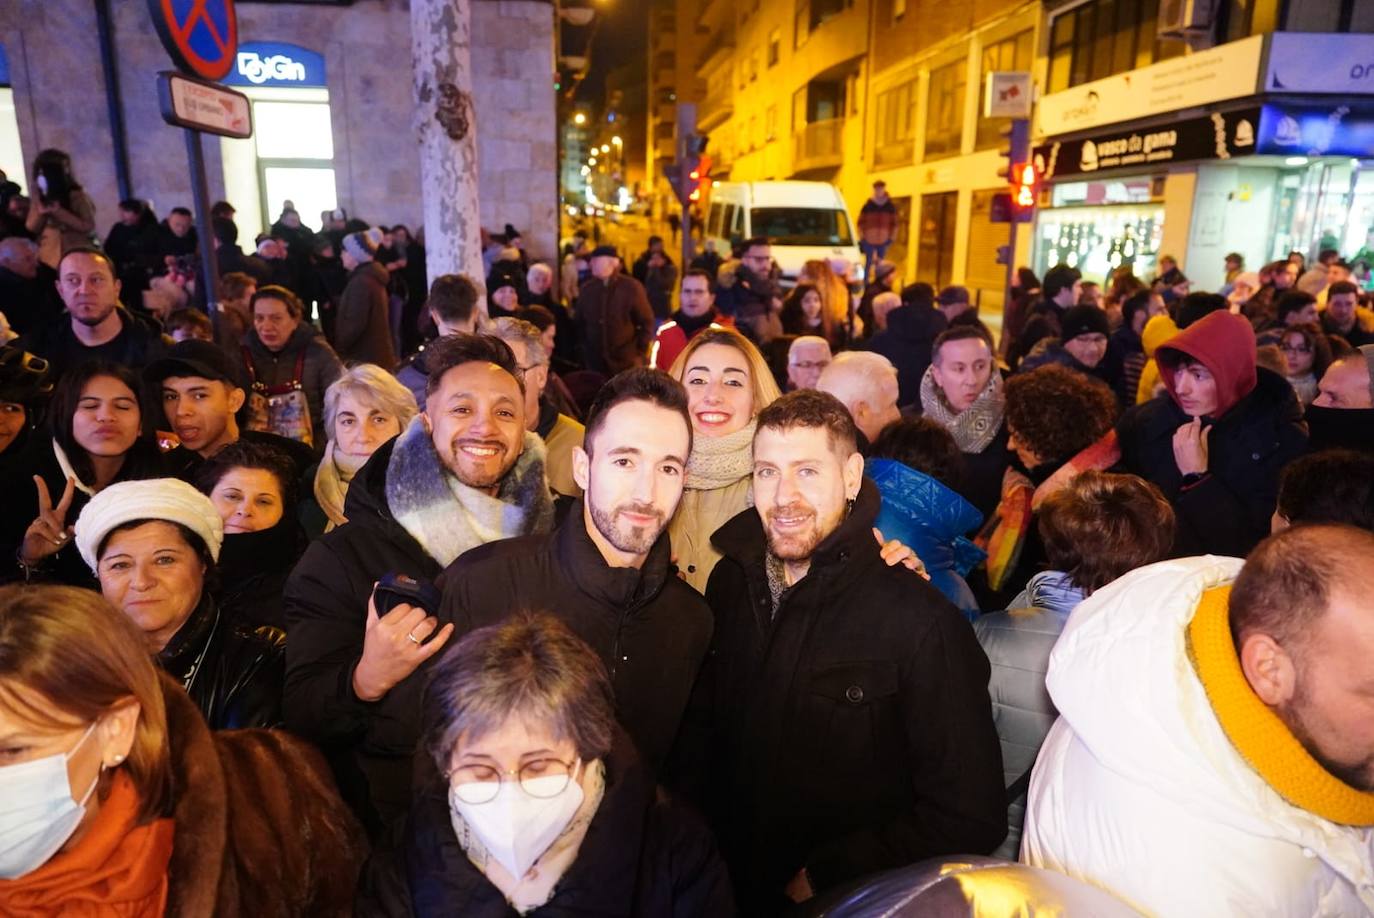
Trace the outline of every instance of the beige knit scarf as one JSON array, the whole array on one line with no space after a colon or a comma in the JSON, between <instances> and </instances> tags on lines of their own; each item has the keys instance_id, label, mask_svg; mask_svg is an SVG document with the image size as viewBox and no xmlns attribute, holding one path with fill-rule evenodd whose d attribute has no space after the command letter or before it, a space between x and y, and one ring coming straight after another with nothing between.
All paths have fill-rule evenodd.
<instances>
[{"instance_id":1,"label":"beige knit scarf","mask_svg":"<svg viewBox=\"0 0 1374 918\"><path fill-rule=\"evenodd\" d=\"M699 434L694 435L692 447L687 463L685 488L699 490L712 490L730 485L752 474L752 442L756 427L756 419L752 419L737 432L710 439Z\"/></svg>"},{"instance_id":2,"label":"beige knit scarf","mask_svg":"<svg viewBox=\"0 0 1374 918\"><path fill-rule=\"evenodd\" d=\"M980 453L993 441L1001 427L1005 409L1002 374L994 367L987 385L970 407L961 412L955 413L939 387L934 383L932 367L927 369L920 383L920 396L923 413L949 430L962 452L975 454Z\"/></svg>"}]
</instances>

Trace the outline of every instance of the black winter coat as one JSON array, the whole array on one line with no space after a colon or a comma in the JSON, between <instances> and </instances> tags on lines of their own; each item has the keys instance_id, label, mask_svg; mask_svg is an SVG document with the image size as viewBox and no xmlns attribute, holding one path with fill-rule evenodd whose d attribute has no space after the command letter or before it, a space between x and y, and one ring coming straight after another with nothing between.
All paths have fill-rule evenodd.
<instances>
[{"instance_id":1,"label":"black winter coat","mask_svg":"<svg viewBox=\"0 0 1374 918\"><path fill-rule=\"evenodd\" d=\"M1022 331L1013 344L1007 356L1008 365L1015 371L1023 360L1040 340L1050 337L1059 338L1062 333L1061 320L1064 310L1051 300L1042 300L1032 308Z\"/></svg>"},{"instance_id":2,"label":"black winter coat","mask_svg":"<svg viewBox=\"0 0 1374 918\"><path fill-rule=\"evenodd\" d=\"M655 333L655 319L643 285L632 277L617 273L608 283L594 277L582 285L578 294L577 322L582 356L586 369L609 375L646 364L648 350Z\"/></svg>"},{"instance_id":3,"label":"black winter coat","mask_svg":"<svg viewBox=\"0 0 1374 918\"><path fill-rule=\"evenodd\" d=\"M227 620L236 626L285 628L284 593L286 581L306 548L308 538L290 507L276 526L255 532L226 533L216 570L218 583L215 597Z\"/></svg>"},{"instance_id":4,"label":"black winter coat","mask_svg":"<svg viewBox=\"0 0 1374 918\"><path fill-rule=\"evenodd\" d=\"M551 533L504 540L471 549L450 565L442 578L444 597L439 619L456 623L455 641L468 631L503 620L513 610L547 611L558 617L594 649L607 668L614 687L619 718L650 768L658 773L674 741L693 686L710 641L712 626L711 610L699 594L675 575L667 532L660 536L640 570L609 567L586 531L581 499L569 510L566 520Z\"/></svg>"},{"instance_id":5,"label":"black winter coat","mask_svg":"<svg viewBox=\"0 0 1374 918\"><path fill-rule=\"evenodd\" d=\"M1174 458L1172 443L1174 431L1191 420L1167 394L1130 409L1120 420L1117 428L1124 469L1151 481L1160 487L1176 511L1175 557L1184 557L1209 553L1243 558L1270 532L1270 521L1277 499L1279 477L1283 467L1306 451L1307 433L1301 421L1301 407L1286 379L1259 367L1257 387L1210 426L1208 475L1190 485L1185 485Z\"/></svg>"},{"instance_id":6,"label":"black winter coat","mask_svg":"<svg viewBox=\"0 0 1374 918\"><path fill-rule=\"evenodd\" d=\"M979 510L985 520L990 518L1000 502L1003 479L1012 457L1008 447L1009 436L1004 420L994 438L980 453L963 453L965 469L963 481L957 491Z\"/></svg>"},{"instance_id":7,"label":"black winter coat","mask_svg":"<svg viewBox=\"0 0 1374 918\"><path fill-rule=\"evenodd\" d=\"M70 368L91 359L105 359L139 370L165 354L167 346L154 319L138 316L119 307L122 328L116 337L102 345L88 347L75 337L70 316L64 313L51 323L38 327L21 338L17 344L26 350L48 360L52 365L51 378L56 380Z\"/></svg>"},{"instance_id":8,"label":"black winter coat","mask_svg":"<svg viewBox=\"0 0 1374 918\"><path fill-rule=\"evenodd\" d=\"M276 727L280 725L284 662L285 635L276 628L239 626L229 620L208 595L203 595L193 614L156 657L159 666L182 686L200 711L211 730Z\"/></svg>"},{"instance_id":9,"label":"black winter coat","mask_svg":"<svg viewBox=\"0 0 1374 918\"><path fill-rule=\"evenodd\" d=\"M560 879L549 902L527 914L536 918L568 916L631 916L643 918L729 918L735 911L727 873L709 831L695 817L656 788L650 774L639 762L628 738L620 733L605 761L606 789L573 864ZM467 918L513 918L518 914L468 858L453 833L445 784L432 779L418 794L406 820L392 834L389 844L378 849L365 868L355 909L358 918L461 915Z\"/></svg>"},{"instance_id":10,"label":"black winter coat","mask_svg":"<svg viewBox=\"0 0 1374 918\"><path fill-rule=\"evenodd\" d=\"M694 697L691 719L674 765L709 779L695 788L717 831L745 914L758 915L777 912L784 887L803 866L817 892L868 874L941 854L992 852L1007 834L1001 756L987 689L990 667L967 620L929 583L904 567L887 567L871 532L882 498L866 478L848 518L813 553L809 574L783 593L777 615L770 618L772 601L765 569L766 537L756 509L743 511L714 534L712 543L725 554L710 577L706 595L717 620L712 649Z\"/></svg>"},{"instance_id":11,"label":"black winter coat","mask_svg":"<svg viewBox=\"0 0 1374 918\"><path fill-rule=\"evenodd\" d=\"M284 711L288 729L319 744L331 759L344 797L374 834L392 819L402 815L410 802L411 760L419 727L419 679L407 679L378 702L361 702L352 690L352 672L362 653L369 598L375 582L389 572L433 582L443 570L392 516L385 499L385 480L395 438L378 449L350 483L344 508L349 522L311 543L285 585L285 615L289 634Z\"/></svg>"},{"instance_id":12,"label":"black winter coat","mask_svg":"<svg viewBox=\"0 0 1374 918\"><path fill-rule=\"evenodd\" d=\"M898 404L903 405L919 404L921 379L930 365L934 340L947 326L947 321L942 311L926 305L910 304L893 309L887 316L887 327L869 340L865 348L888 358L897 371L899 389Z\"/></svg>"}]
</instances>

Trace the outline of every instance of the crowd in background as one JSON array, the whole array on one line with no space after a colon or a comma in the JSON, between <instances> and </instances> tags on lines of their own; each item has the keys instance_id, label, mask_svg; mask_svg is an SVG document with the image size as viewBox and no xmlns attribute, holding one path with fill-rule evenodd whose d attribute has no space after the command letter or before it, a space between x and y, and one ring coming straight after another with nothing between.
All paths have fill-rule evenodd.
<instances>
[{"instance_id":1,"label":"crowd in background","mask_svg":"<svg viewBox=\"0 0 1374 918\"><path fill-rule=\"evenodd\" d=\"M576 235L552 263L530 258L515 226L483 237L484 278L427 275L422 235L327 211L313 231L290 204L245 254L229 202L213 207L213 240L198 240L189 211L124 200L104 241L66 153L49 149L34 161L33 200L0 184L0 566L0 821L0 911L46 914L118 904L118 914L796 914L879 874L930 859L987 854L1088 884L1053 888L1071 910L1099 889L1152 914L1349 914L1374 910L1374 611L1364 586L1374 553L1374 325L1363 254L1297 253L1252 272L1231 254L1221 290L1195 291L1175 258L1144 279L1126 265L1095 285L1069 265L1020 270L996 340L967 289L909 282L879 253L862 267L812 260L786 288L766 237L676 263L656 236L635 260ZM220 271L215 291L204 290L198 257L210 245Z\"/></svg>"}]
</instances>

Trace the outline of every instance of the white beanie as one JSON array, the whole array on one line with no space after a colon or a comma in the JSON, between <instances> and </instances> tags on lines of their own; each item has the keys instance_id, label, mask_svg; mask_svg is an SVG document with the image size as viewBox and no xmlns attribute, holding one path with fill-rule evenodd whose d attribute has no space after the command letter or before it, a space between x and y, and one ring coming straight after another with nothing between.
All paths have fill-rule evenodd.
<instances>
[{"instance_id":1,"label":"white beanie","mask_svg":"<svg viewBox=\"0 0 1374 918\"><path fill-rule=\"evenodd\" d=\"M75 525L75 540L79 553L94 573L98 569L97 551L101 543L112 530L126 523L141 520L165 521L184 525L203 541L213 559L218 560L223 540L223 525L221 517L211 501L189 484L178 479L163 478L120 482L109 486L95 494L82 511Z\"/></svg>"},{"instance_id":2,"label":"white beanie","mask_svg":"<svg viewBox=\"0 0 1374 918\"><path fill-rule=\"evenodd\" d=\"M364 232L356 232L346 235L342 242L343 250L349 254L357 261L361 263L370 262L374 259L378 246L370 231Z\"/></svg>"}]
</instances>

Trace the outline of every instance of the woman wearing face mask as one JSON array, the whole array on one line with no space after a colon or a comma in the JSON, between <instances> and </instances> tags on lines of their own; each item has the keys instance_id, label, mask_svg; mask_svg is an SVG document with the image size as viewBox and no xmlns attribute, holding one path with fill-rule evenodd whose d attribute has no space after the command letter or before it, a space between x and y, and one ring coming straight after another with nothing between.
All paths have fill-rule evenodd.
<instances>
[{"instance_id":1,"label":"woman wearing face mask","mask_svg":"<svg viewBox=\"0 0 1374 918\"><path fill-rule=\"evenodd\" d=\"M296 506L294 465L290 457L274 446L242 439L223 448L196 471L195 486L212 501L224 524L224 538L217 566L217 584L212 593L227 621L239 626L255 627L264 625L284 630L282 592L287 578L309 542L294 510Z\"/></svg>"},{"instance_id":2,"label":"woman wearing face mask","mask_svg":"<svg viewBox=\"0 0 1374 918\"><path fill-rule=\"evenodd\" d=\"M20 546L6 547L8 556L17 559L22 578L91 586L90 572L71 548L72 524L91 497L115 482L163 476L170 463L187 464L183 450L163 456L142 420L137 377L126 367L105 361L89 361L68 371L56 388L48 411L50 442L37 448L30 475L19 492L5 494L17 513L32 512Z\"/></svg>"},{"instance_id":3,"label":"woman wearing face mask","mask_svg":"<svg viewBox=\"0 0 1374 918\"><path fill-rule=\"evenodd\" d=\"M330 437L314 477L314 494L328 521L322 531L328 531L346 522L345 499L351 479L377 448L403 431L419 411L414 395L391 374L374 365L362 364L350 368L329 386L324 397L325 429Z\"/></svg>"},{"instance_id":4,"label":"woman wearing face mask","mask_svg":"<svg viewBox=\"0 0 1374 918\"><path fill-rule=\"evenodd\" d=\"M411 809L390 847L377 851L365 871L355 914L364 918L430 913L440 902L467 915L522 915L729 916L735 912L728 877L707 829L659 790L615 720L610 682L596 654L553 616L518 614L502 624L473 631L439 660L424 697L426 776L418 781Z\"/></svg>"},{"instance_id":5,"label":"woman wearing face mask","mask_svg":"<svg viewBox=\"0 0 1374 918\"><path fill-rule=\"evenodd\" d=\"M154 479L114 484L91 500L77 521L75 541L82 557L99 578L101 594L141 630L148 654L185 689L212 729L276 726L280 721L285 635L274 628L240 626L220 609L207 586L223 542L223 523L213 502L188 484L175 479Z\"/></svg>"},{"instance_id":6,"label":"woman wearing face mask","mask_svg":"<svg viewBox=\"0 0 1374 918\"><path fill-rule=\"evenodd\" d=\"M696 589L703 594L711 571L721 556L710 543L710 536L733 516L751 506L752 444L757 413L781 395L764 359L755 346L734 329L709 327L690 340L668 372L687 389L693 433L692 449L687 462L685 486L679 507L668 528L680 573Z\"/></svg>"},{"instance_id":7,"label":"woman wearing face mask","mask_svg":"<svg viewBox=\"0 0 1374 918\"><path fill-rule=\"evenodd\" d=\"M347 914L362 853L361 831L339 799L323 759L312 747L285 734L254 731L212 734L185 693L150 661L136 629L94 592L70 588L13 586L0 589L0 733L7 737L0 755L0 912L9 915L116 915L128 918L164 916ZM251 807L252 818L237 818L243 807Z\"/></svg>"}]
</instances>

